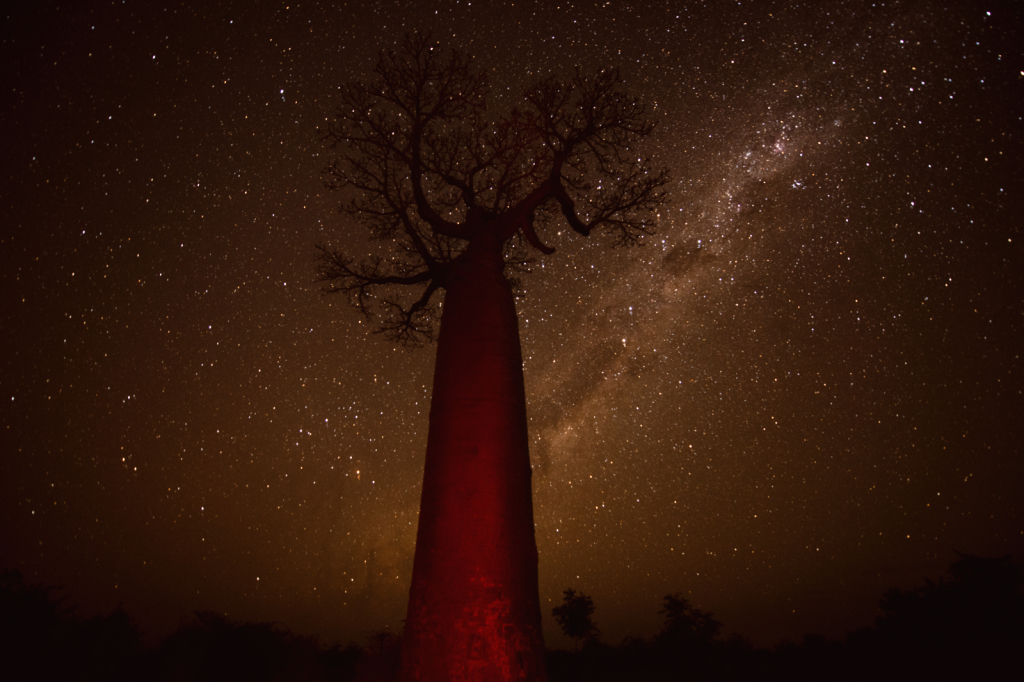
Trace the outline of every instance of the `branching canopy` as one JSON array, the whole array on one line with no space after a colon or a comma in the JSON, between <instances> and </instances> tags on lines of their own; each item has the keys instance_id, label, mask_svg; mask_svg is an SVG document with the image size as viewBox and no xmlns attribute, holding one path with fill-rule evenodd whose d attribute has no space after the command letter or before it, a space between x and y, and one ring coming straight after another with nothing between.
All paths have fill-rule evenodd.
<instances>
[{"instance_id":1,"label":"branching canopy","mask_svg":"<svg viewBox=\"0 0 1024 682\"><path fill-rule=\"evenodd\" d=\"M591 597L582 593L577 593L571 588L563 591L563 604L552 609L552 614L558 622L565 635L577 639L597 639L600 635L600 631L592 619L595 608Z\"/></svg>"},{"instance_id":2,"label":"branching canopy","mask_svg":"<svg viewBox=\"0 0 1024 682\"><path fill-rule=\"evenodd\" d=\"M353 82L343 85L335 120L325 129L324 139L339 156L323 170L328 188L344 193L341 210L367 228L380 247L376 256L358 259L323 242L317 245L318 278L327 294L343 293L368 318L381 313L380 331L403 343L417 345L432 338L438 313L433 294L444 285L446 268L474 240L505 252L512 239L524 239L544 255L554 251L540 240L543 226L563 218L581 236L597 231L608 233L614 245L631 245L650 232L652 212L663 202L667 172L655 172L631 149L652 130L642 105L623 91L618 71L610 68L588 76L577 71L568 81L549 77L524 90L518 106L496 113L487 108L487 76L460 52L443 53L428 37L411 33L397 51L382 51L371 83ZM422 295L410 298L396 285L419 285Z\"/></svg>"}]
</instances>

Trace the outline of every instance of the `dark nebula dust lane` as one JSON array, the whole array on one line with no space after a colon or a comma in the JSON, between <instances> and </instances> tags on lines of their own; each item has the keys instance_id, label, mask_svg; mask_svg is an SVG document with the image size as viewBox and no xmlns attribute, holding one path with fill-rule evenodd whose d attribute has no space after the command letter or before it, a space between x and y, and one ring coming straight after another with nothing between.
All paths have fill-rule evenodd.
<instances>
[{"instance_id":1,"label":"dark nebula dust lane","mask_svg":"<svg viewBox=\"0 0 1024 682\"><path fill-rule=\"evenodd\" d=\"M332 158L317 132L332 115L338 83L367 76L378 54L411 29L430 31L443 47L465 50L489 71L496 98L551 73L617 65L658 126L643 152L674 178L656 230L639 248L617 249L553 223L541 237L558 251L537 259L517 290L531 435L542 604L549 647L564 644L550 612L568 586L591 595L606 642L657 631L662 596L677 592L760 645L817 631L833 637L871 622L883 591L939 576L959 552L1022 556L1022 277L1021 14L1016 4L905 2L621 3L233 3L22 5L3 18L2 324L6 336L0 366L0 564L22 571L28 581L61 586L86 614L121 604L154 637L167 633L190 609L209 609L345 642L402 622L410 584L434 351L394 348L342 301L320 295L314 280L313 244L324 239L364 249L365 233L337 213L337 197L323 189L320 171Z\"/></svg>"}]
</instances>

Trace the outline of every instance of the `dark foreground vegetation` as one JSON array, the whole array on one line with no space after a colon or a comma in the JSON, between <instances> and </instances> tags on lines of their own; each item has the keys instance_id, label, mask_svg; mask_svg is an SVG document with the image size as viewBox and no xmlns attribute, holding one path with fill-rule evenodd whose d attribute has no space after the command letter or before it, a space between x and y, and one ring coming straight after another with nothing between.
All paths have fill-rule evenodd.
<instances>
[{"instance_id":1,"label":"dark foreground vegetation","mask_svg":"<svg viewBox=\"0 0 1024 682\"><path fill-rule=\"evenodd\" d=\"M951 566L948 577L910 591L890 590L880 601L882 613L872 627L852 632L840 641L809 634L801 643L783 643L770 650L755 648L742 636L720 637L721 623L679 595L668 595L660 612L664 622L660 633L651 639L626 638L618 647L603 643L591 616L596 609L588 596L569 589L555 615L567 634L583 642L572 651L548 651L548 671L551 682L650 680L945 680L1018 678L1024 667L1024 599L1021 572L1008 557L988 558L963 555ZM27 585L16 570L0 574L0 680L131 680L306 681L391 680L397 672L399 638L386 632L372 635L364 645L326 646L314 638L298 636L273 623L237 623L211 612L199 612L153 648L144 645L138 630L123 609L88 619L79 618L51 588Z\"/></svg>"}]
</instances>

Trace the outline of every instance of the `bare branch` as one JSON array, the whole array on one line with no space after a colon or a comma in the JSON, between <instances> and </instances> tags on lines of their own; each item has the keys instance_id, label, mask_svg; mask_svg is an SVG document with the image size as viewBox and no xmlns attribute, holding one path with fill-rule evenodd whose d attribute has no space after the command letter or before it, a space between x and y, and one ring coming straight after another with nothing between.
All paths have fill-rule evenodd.
<instances>
[{"instance_id":1,"label":"bare branch","mask_svg":"<svg viewBox=\"0 0 1024 682\"><path fill-rule=\"evenodd\" d=\"M474 239L490 244L527 243L544 255L552 252L539 233L561 215L576 234L608 233L614 246L635 244L652 230L657 208L663 203L668 177L664 171L654 172L635 147L653 130L642 103L625 93L618 71L609 68L587 77L578 70L566 81L550 77L524 90L521 106L497 115L486 107L487 77L466 55L453 51L444 54L428 36L412 33L397 50L382 51L370 81L340 86L337 114L322 137L339 156L323 170L326 187L342 193L341 213L368 230L379 255L358 260L322 244L317 245L317 274L325 293L341 293L368 318L381 314L380 331L404 344L418 345L432 338L438 307L432 302L449 266ZM403 285L423 286L419 298L400 295ZM522 260L504 251L510 270L521 269Z\"/></svg>"}]
</instances>

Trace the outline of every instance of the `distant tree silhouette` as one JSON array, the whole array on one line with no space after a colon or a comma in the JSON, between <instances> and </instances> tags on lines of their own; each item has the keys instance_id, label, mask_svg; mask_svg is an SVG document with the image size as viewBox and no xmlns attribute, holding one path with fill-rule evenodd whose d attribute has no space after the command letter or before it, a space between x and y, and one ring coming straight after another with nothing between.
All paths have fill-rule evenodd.
<instances>
[{"instance_id":1,"label":"distant tree silhouette","mask_svg":"<svg viewBox=\"0 0 1024 682\"><path fill-rule=\"evenodd\" d=\"M329 649L324 651L313 638L297 636L280 626L272 623L238 623L212 611L197 611L192 619L162 641L156 653L150 680L182 680L232 682L268 682L338 680L353 679L358 653L352 650Z\"/></svg>"},{"instance_id":2,"label":"distant tree silhouette","mask_svg":"<svg viewBox=\"0 0 1024 682\"><path fill-rule=\"evenodd\" d=\"M817 682L821 680L832 680L836 681L860 679L864 671L860 670L850 678L852 671L848 657L847 649L843 642L829 639L819 634L807 634L798 645L789 640L784 640L775 646L768 660L768 669L763 676L773 682Z\"/></svg>"},{"instance_id":3,"label":"distant tree silhouette","mask_svg":"<svg viewBox=\"0 0 1024 682\"><path fill-rule=\"evenodd\" d=\"M401 637L387 630L380 630L370 634L357 664L355 682L391 682L397 679L399 669L401 645Z\"/></svg>"},{"instance_id":4,"label":"distant tree silhouette","mask_svg":"<svg viewBox=\"0 0 1024 682\"><path fill-rule=\"evenodd\" d=\"M59 588L47 587L26 584L20 572L6 569L0 574L0 680L40 680L61 679L118 681L140 679L143 661L143 650L140 634L125 612L119 607L109 614L82 620L75 616L76 607L66 605L66 598L56 594Z\"/></svg>"},{"instance_id":5,"label":"distant tree silhouette","mask_svg":"<svg viewBox=\"0 0 1024 682\"><path fill-rule=\"evenodd\" d=\"M107 615L98 615L77 624L71 658L74 668L81 676L77 678L112 681L140 679L146 657L141 632L120 605ZM82 676L81 671L92 671Z\"/></svg>"},{"instance_id":6,"label":"distant tree silhouette","mask_svg":"<svg viewBox=\"0 0 1024 682\"><path fill-rule=\"evenodd\" d=\"M558 622L564 634L574 639L578 649L578 644L581 640L597 638L601 633L592 619L595 608L591 597L570 588L563 591L563 604L552 609L552 613Z\"/></svg>"},{"instance_id":7,"label":"distant tree silhouette","mask_svg":"<svg viewBox=\"0 0 1024 682\"><path fill-rule=\"evenodd\" d=\"M876 621L875 627L850 634L849 641L855 660L865 661L884 672L879 679L905 679L908 674L925 679L993 679L1012 667L1021 670L1020 656L1024 648L1024 602L1020 569L1012 564L1010 556L991 558L957 553L959 558L948 569L951 580L925 581L925 586L910 590L890 589L879 602L883 613Z\"/></svg>"},{"instance_id":8,"label":"distant tree silhouette","mask_svg":"<svg viewBox=\"0 0 1024 682\"><path fill-rule=\"evenodd\" d=\"M873 626L850 633L844 642L808 634L801 643L783 642L770 651L755 648L740 635L721 641L718 621L680 595L667 595L660 613L664 618L663 629L654 639L627 638L616 648L589 637L579 651L548 651L548 671L551 682L713 681L724 682L757 679L769 682L912 680L1016 679L1024 637L1024 580L1009 556L993 558L959 554L947 577L911 590L889 590L881 600L882 614ZM71 680L128 682L138 680L244 680L364 682L394 679L399 667L398 637L386 631L372 634L364 650L356 646L322 648L314 638L295 636L282 626L269 623L236 623L217 613L200 611L152 650L145 649L136 626L122 609L87 619L78 618L56 588L27 585L19 571L0 571L0 681ZM575 623L571 632L590 631L593 604L588 596L566 589L563 606L574 604L574 609L553 609Z\"/></svg>"},{"instance_id":9,"label":"distant tree silhouette","mask_svg":"<svg viewBox=\"0 0 1024 682\"><path fill-rule=\"evenodd\" d=\"M693 606L688 599L677 593L664 596L663 607L657 612L664 617L662 629L653 641L653 656L663 674L657 679L666 679L665 674L699 679L712 664L721 625L711 614Z\"/></svg>"},{"instance_id":10,"label":"distant tree silhouette","mask_svg":"<svg viewBox=\"0 0 1024 682\"><path fill-rule=\"evenodd\" d=\"M652 172L634 146L653 129L638 101L624 92L617 70L546 78L525 89L514 107L501 98L489 109L487 75L460 52L446 53L424 35L411 34L397 50L382 51L371 80L342 85L336 119L324 135L339 157L325 169L328 187L343 192L342 213L364 229L371 242L363 257L326 243L317 244L318 276L328 294L342 294L370 320L379 315L379 330L398 342L415 345L435 337L435 323L440 320L425 468L410 597L402 648L402 678L408 680L495 679L545 679L522 357L514 299L507 273L526 261L512 254L512 244L528 243L540 254L551 254L540 235L560 219L579 236L604 233L613 245L631 245L649 231L668 179L664 172ZM443 317L437 293L444 291Z\"/></svg>"},{"instance_id":11,"label":"distant tree silhouette","mask_svg":"<svg viewBox=\"0 0 1024 682\"><path fill-rule=\"evenodd\" d=\"M617 648L589 638L578 652L554 651L548 655L550 682L632 682L636 680L651 682L686 680L690 682L709 680L720 682L760 679L771 668L766 666L766 652L759 652L743 637L735 635L724 641L717 636L721 625L710 614L693 607L683 596L668 595L660 612L666 619L660 634L649 640L633 637L626 637ZM584 602L570 611L581 615L586 612L586 602L566 590L565 602Z\"/></svg>"},{"instance_id":12,"label":"distant tree silhouette","mask_svg":"<svg viewBox=\"0 0 1024 682\"><path fill-rule=\"evenodd\" d=\"M664 596L664 606L657 612L664 616L663 628L659 638L675 643L709 643L718 637L721 627L721 623L713 618L712 614L693 607L689 600L678 593Z\"/></svg>"},{"instance_id":13,"label":"distant tree silhouette","mask_svg":"<svg viewBox=\"0 0 1024 682\"><path fill-rule=\"evenodd\" d=\"M4 569L0 576L0 662L5 674L17 680L39 678L59 674L58 662L62 656L62 646L69 634L69 623L73 609L63 605L63 600L52 596L53 588L27 585L19 571Z\"/></svg>"}]
</instances>

